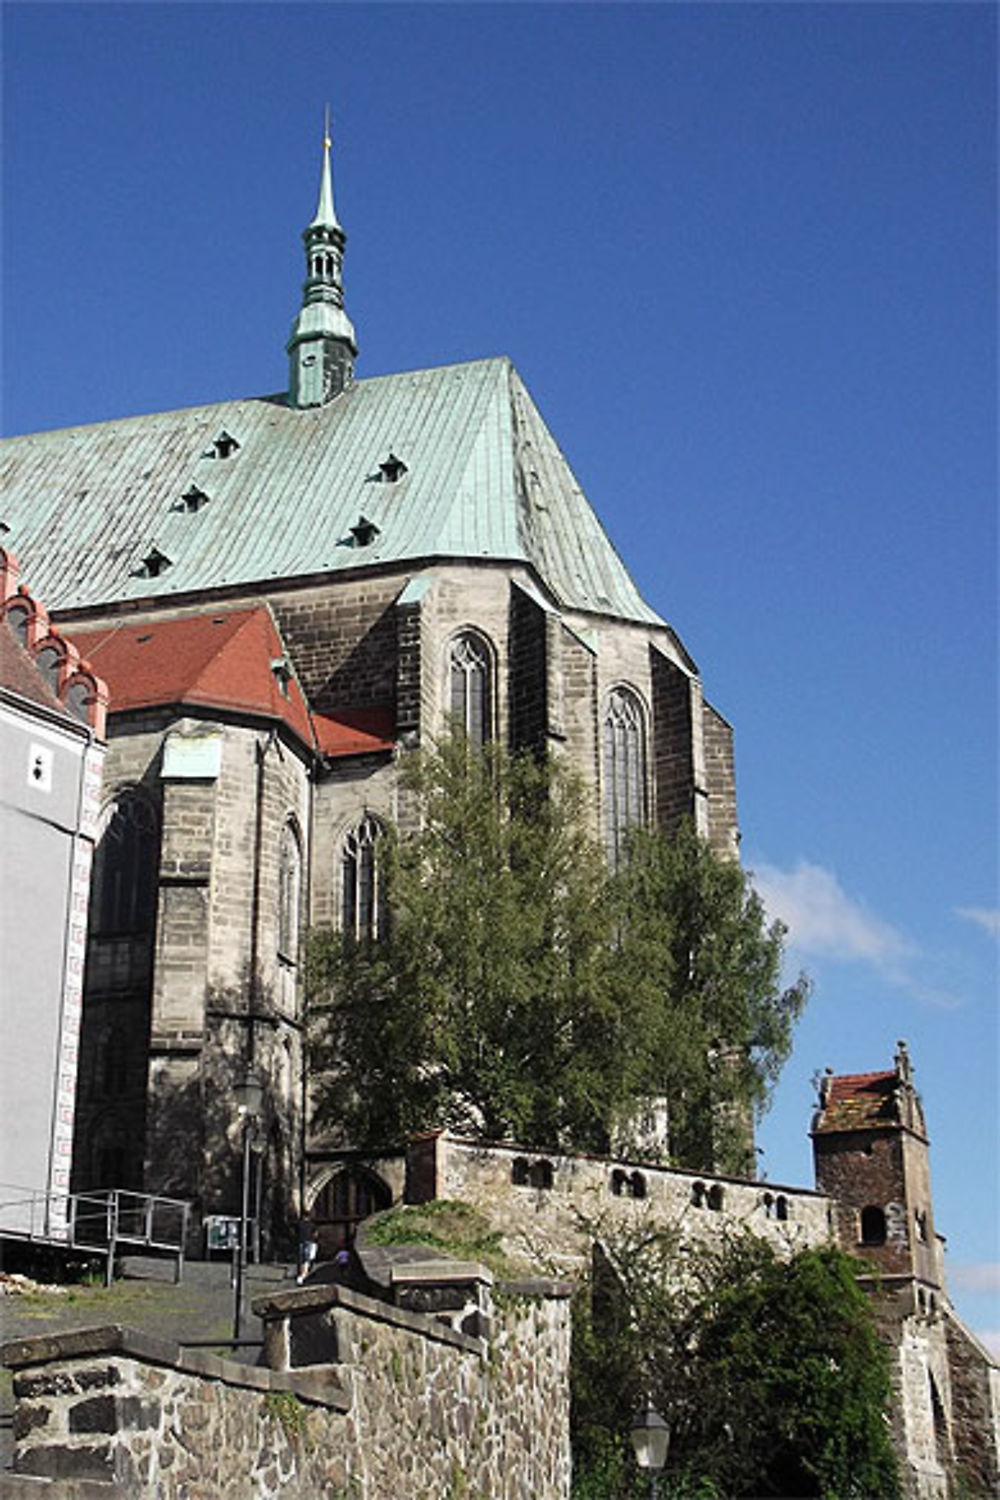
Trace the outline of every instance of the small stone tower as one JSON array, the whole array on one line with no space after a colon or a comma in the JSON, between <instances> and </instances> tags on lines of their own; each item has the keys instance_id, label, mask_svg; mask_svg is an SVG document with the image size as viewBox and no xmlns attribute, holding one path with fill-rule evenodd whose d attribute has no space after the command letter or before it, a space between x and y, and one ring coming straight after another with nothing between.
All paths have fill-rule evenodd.
<instances>
[{"instance_id":1,"label":"small stone tower","mask_svg":"<svg viewBox=\"0 0 1000 1500\"><path fill-rule=\"evenodd\" d=\"M934 1230L926 1127L906 1044L899 1041L892 1071L845 1075L826 1074L820 1079L818 1107L811 1127L817 1188L834 1200L837 1237L842 1248L869 1263L873 1274L861 1279L872 1300L876 1323L889 1350L895 1399L892 1425L906 1500L946 1500L957 1463L969 1473L984 1473L989 1466L976 1451L976 1439L964 1452L964 1429L958 1413L949 1344L960 1339L945 1291L942 1246ZM959 1396L971 1395L973 1405L987 1406L974 1380Z\"/></svg>"},{"instance_id":2,"label":"small stone tower","mask_svg":"<svg viewBox=\"0 0 1000 1500\"><path fill-rule=\"evenodd\" d=\"M919 1282L927 1295L943 1289L942 1249L934 1230L926 1127L906 1044L900 1041L892 1071L847 1075L824 1074L819 1085L819 1102L812 1126L816 1185L837 1203L837 1232L841 1247L870 1261L884 1280L903 1278Z\"/></svg>"},{"instance_id":3,"label":"small stone tower","mask_svg":"<svg viewBox=\"0 0 1000 1500\"><path fill-rule=\"evenodd\" d=\"M289 406L300 408L323 406L341 393L353 378L353 362L358 352L353 326L344 309L342 266L347 236L337 219L334 205L330 157L332 144L328 115L323 142L323 158L318 202L315 216L303 233L308 276L303 285L303 304L294 322L286 348L289 358Z\"/></svg>"}]
</instances>

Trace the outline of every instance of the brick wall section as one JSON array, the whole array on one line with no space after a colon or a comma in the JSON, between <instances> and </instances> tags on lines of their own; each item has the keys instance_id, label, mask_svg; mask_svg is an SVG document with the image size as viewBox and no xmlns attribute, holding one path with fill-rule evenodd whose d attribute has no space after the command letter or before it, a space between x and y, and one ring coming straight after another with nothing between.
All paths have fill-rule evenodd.
<instances>
[{"instance_id":1,"label":"brick wall section","mask_svg":"<svg viewBox=\"0 0 1000 1500\"><path fill-rule=\"evenodd\" d=\"M650 648L653 726L653 757L656 792L656 825L669 832L674 831L683 818L693 816L695 809L695 769L693 757L692 688L690 676L654 648Z\"/></svg>"},{"instance_id":2,"label":"brick wall section","mask_svg":"<svg viewBox=\"0 0 1000 1500\"><path fill-rule=\"evenodd\" d=\"M422 681L422 610L419 603L396 606L396 677L395 692L397 737L408 737L410 743L419 743L422 717L421 685Z\"/></svg>"},{"instance_id":3,"label":"brick wall section","mask_svg":"<svg viewBox=\"0 0 1000 1500\"><path fill-rule=\"evenodd\" d=\"M547 621L545 611L519 587L510 586L509 642L509 683L508 687L510 747L514 750L541 751L546 746L549 723L549 702L547 660Z\"/></svg>"},{"instance_id":4,"label":"brick wall section","mask_svg":"<svg viewBox=\"0 0 1000 1500\"><path fill-rule=\"evenodd\" d=\"M562 728L565 754L579 774L591 795L595 835L598 831L599 742L598 715L597 663L595 652L587 646L577 633L561 622L558 627L558 660L562 684Z\"/></svg>"},{"instance_id":5,"label":"brick wall section","mask_svg":"<svg viewBox=\"0 0 1000 1500\"><path fill-rule=\"evenodd\" d=\"M706 785L708 793L708 836L713 849L724 858L735 858L738 850L738 830L732 726L706 702L703 706L703 729Z\"/></svg>"},{"instance_id":6,"label":"brick wall section","mask_svg":"<svg viewBox=\"0 0 1000 1500\"><path fill-rule=\"evenodd\" d=\"M568 1424L569 1307L564 1290L519 1288L498 1301L488 1342L454 1331L427 1317L330 1287L285 1294L275 1302L301 1301L301 1312L329 1328L327 1363L285 1371L238 1366L114 1328L6 1346L3 1354L16 1367L15 1466L19 1474L116 1481L126 1495L153 1494L160 1500L314 1500L318 1496L394 1500L402 1494L425 1500L480 1496L496 1500L568 1500L570 1479ZM281 1311L270 1310L269 1329Z\"/></svg>"},{"instance_id":7,"label":"brick wall section","mask_svg":"<svg viewBox=\"0 0 1000 1500\"><path fill-rule=\"evenodd\" d=\"M394 601L407 581L404 574L385 577L338 581L335 587L319 587L276 596L270 601L301 682L313 707L325 712L340 707L389 706L395 702L397 631Z\"/></svg>"}]
</instances>

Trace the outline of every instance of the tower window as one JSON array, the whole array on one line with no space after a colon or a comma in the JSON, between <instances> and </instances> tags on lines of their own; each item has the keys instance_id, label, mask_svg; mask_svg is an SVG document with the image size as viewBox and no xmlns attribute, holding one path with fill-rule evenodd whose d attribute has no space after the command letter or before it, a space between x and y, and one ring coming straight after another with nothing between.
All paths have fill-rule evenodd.
<instances>
[{"instance_id":1,"label":"tower window","mask_svg":"<svg viewBox=\"0 0 1000 1500\"><path fill-rule=\"evenodd\" d=\"M369 942L379 939L384 928L384 918L377 845L381 829L376 820L369 815L345 837L342 859L342 929L360 942Z\"/></svg>"},{"instance_id":2,"label":"tower window","mask_svg":"<svg viewBox=\"0 0 1000 1500\"><path fill-rule=\"evenodd\" d=\"M449 659L450 710L457 730L464 734L473 748L480 749L492 738L492 711L490 685L492 658L484 640L472 632L464 632L452 642Z\"/></svg>"},{"instance_id":3,"label":"tower window","mask_svg":"<svg viewBox=\"0 0 1000 1500\"><path fill-rule=\"evenodd\" d=\"M603 728L603 783L602 792L606 851L611 864L615 867L622 856L629 827L644 822L646 815L646 757L643 712L638 696L625 687L617 687L609 695Z\"/></svg>"},{"instance_id":4,"label":"tower window","mask_svg":"<svg viewBox=\"0 0 1000 1500\"><path fill-rule=\"evenodd\" d=\"M886 1240L886 1218L882 1207L870 1205L862 1209L860 1224L860 1235L862 1244L871 1246L882 1245Z\"/></svg>"}]
</instances>

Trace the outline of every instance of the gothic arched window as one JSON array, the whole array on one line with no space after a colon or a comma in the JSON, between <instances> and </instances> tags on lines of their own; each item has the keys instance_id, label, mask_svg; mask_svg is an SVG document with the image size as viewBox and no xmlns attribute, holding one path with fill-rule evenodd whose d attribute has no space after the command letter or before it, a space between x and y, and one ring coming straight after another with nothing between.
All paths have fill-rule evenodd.
<instances>
[{"instance_id":1,"label":"gothic arched window","mask_svg":"<svg viewBox=\"0 0 1000 1500\"><path fill-rule=\"evenodd\" d=\"M377 843L382 829L374 818L367 816L345 837L342 859L342 929L359 941L373 941L381 935L384 920L382 908Z\"/></svg>"},{"instance_id":2,"label":"gothic arched window","mask_svg":"<svg viewBox=\"0 0 1000 1500\"><path fill-rule=\"evenodd\" d=\"M449 654L449 703L451 715L458 730L464 733L472 748L479 749L492 739L491 653L484 639L473 632L467 630L453 640Z\"/></svg>"},{"instance_id":3,"label":"gothic arched window","mask_svg":"<svg viewBox=\"0 0 1000 1500\"><path fill-rule=\"evenodd\" d=\"M118 800L98 846L94 864L91 930L93 936L123 936L147 933L154 923L158 872L159 832L155 810L145 796L127 791Z\"/></svg>"},{"instance_id":4,"label":"gothic arched window","mask_svg":"<svg viewBox=\"0 0 1000 1500\"><path fill-rule=\"evenodd\" d=\"M279 850L278 885L278 952L281 957L294 964L298 959L300 920L300 902L302 859L299 838L292 823L288 821L283 828Z\"/></svg>"},{"instance_id":5,"label":"gothic arched window","mask_svg":"<svg viewBox=\"0 0 1000 1500\"><path fill-rule=\"evenodd\" d=\"M616 687L609 695L603 723L603 785L602 790L605 842L610 862L615 866L622 853L628 827L646 822L646 754L643 710L637 695L625 687Z\"/></svg>"}]
</instances>

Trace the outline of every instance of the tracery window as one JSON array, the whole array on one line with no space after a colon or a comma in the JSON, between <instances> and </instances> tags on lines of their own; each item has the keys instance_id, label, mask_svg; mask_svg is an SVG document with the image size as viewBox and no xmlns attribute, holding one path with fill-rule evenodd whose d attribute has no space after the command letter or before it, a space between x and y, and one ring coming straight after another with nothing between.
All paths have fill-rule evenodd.
<instances>
[{"instance_id":1,"label":"tracery window","mask_svg":"<svg viewBox=\"0 0 1000 1500\"><path fill-rule=\"evenodd\" d=\"M628 828L646 820L646 754L644 721L641 703L636 694L624 687L616 687L609 695L603 726L603 780L602 793L606 851L612 866L616 865L623 852Z\"/></svg>"},{"instance_id":2,"label":"tracery window","mask_svg":"<svg viewBox=\"0 0 1000 1500\"><path fill-rule=\"evenodd\" d=\"M492 739L491 656L485 640L473 632L467 630L455 638L451 645L449 656L449 704L453 720L459 731L464 733L473 748L479 749Z\"/></svg>"},{"instance_id":3,"label":"tracery window","mask_svg":"<svg viewBox=\"0 0 1000 1500\"><path fill-rule=\"evenodd\" d=\"M376 819L366 816L345 838L342 859L342 924L344 932L363 942L376 941L385 929L377 843L382 830Z\"/></svg>"},{"instance_id":4,"label":"tracery window","mask_svg":"<svg viewBox=\"0 0 1000 1500\"><path fill-rule=\"evenodd\" d=\"M298 959L300 920L300 902L302 859L299 840L292 822L287 822L283 830L279 850L278 883L278 951L280 956L294 965Z\"/></svg>"},{"instance_id":5,"label":"tracery window","mask_svg":"<svg viewBox=\"0 0 1000 1500\"><path fill-rule=\"evenodd\" d=\"M145 933L152 927L155 915L159 836L156 813L150 802L140 794L126 791L119 799L98 846L94 865L91 928L93 936L120 936Z\"/></svg>"}]
</instances>

